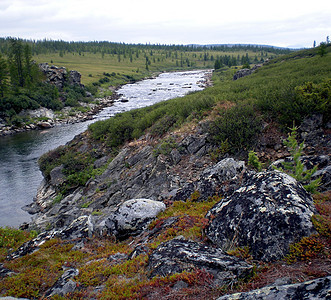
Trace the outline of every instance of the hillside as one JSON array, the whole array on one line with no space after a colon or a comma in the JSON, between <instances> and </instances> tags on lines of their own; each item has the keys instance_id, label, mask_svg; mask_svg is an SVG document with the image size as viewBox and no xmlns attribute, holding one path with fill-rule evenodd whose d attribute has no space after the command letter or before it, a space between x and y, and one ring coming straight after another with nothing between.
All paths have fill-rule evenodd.
<instances>
[{"instance_id":1,"label":"hillside","mask_svg":"<svg viewBox=\"0 0 331 300\"><path fill-rule=\"evenodd\" d=\"M304 300L313 296L319 299L325 299L330 289L330 143L331 47L327 46L325 55L320 56L317 49L303 50L271 60L248 76L233 81L235 70L224 66L213 73L213 86L199 92L144 108L117 115L113 118L90 125L89 129L64 146L43 155L38 162L45 178L30 209L35 219L24 231L0 229L0 269L3 276L0 282L0 295L40 299L47 297L54 299L156 299L161 297L171 299L216 299L225 294L224 299L232 299L229 294L248 291L270 286L257 292L262 298L301 295ZM297 179L270 167L271 163L280 166ZM304 168L311 169L315 164L319 170L308 173ZM302 150L294 141L304 142ZM284 159L288 164L282 164L278 159ZM320 176L318 187L316 181Z\"/></svg>"}]
</instances>

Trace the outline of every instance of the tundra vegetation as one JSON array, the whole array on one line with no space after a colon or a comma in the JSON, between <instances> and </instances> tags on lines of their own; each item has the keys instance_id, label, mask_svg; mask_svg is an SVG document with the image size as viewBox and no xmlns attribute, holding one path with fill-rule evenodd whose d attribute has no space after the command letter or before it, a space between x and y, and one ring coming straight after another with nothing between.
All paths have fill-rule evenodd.
<instances>
[{"instance_id":1,"label":"tundra vegetation","mask_svg":"<svg viewBox=\"0 0 331 300\"><path fill-rule=\"evenodd\" d=\"M5 228L0 230L0 264L15 273L0 280L0 295L41 299L64 272L63 266L79 269L79 273L74 279L77 286L75 291L64 296L54 295L50 299L80 299L87 298L110 299L139 299L168 296L174 299L215 299L221 295L238 291L246 291L273 283L279 277L289 276L297 281L329 275L323 268L323 263L330 259L330 244L331 212L330 191L314 194L314 201L318 213L311 218L317 232L313 236L305 237L291 246L289 254L281 261L266 263L253 260L248 247L231 250L229 254L238 256L255 265L253 274L234 284L219 287L212 285L210 274L198 269L169 276L149 278L148 256L160 243L179 236L199 242L205 241L204 229L207 224L206 213L223 198L219 195L200 200L199 192L192 193L190 197L167 203L167 208L149 226L148 230L157 230L157 234L150 239L145 252L130 259L112 260L113 255L125 257L134 250L137 243L134 237L120 242L108 237L92 237L86 240L83 248L75 249L72 241L53 239L46 242L37 251L22 258L7 260L6 255L19 247L21 243L32 238L36 233ZM199 92L144 108L120 114L113 118L91 124L85 135L95 145L101 145L112 159L123 145L136 140L145 134L160 142L155 154L166 154L177 145L167 134L175 130L184 134L187 128L200 123L214 145L219 150L210 155L210 159L231 155L247 159L249 153L249 164L259 171L267 162L261 165L256 154L259 138L264 134L262 123L271 123L286 135L294 124L299 127L304 118L315 112L322 114L325 120L330 120L331 62L330 45L326 45L322 56L317 48L282 55L270 61L251 75L236 81L231 80L236 68L219 62L213 74L213 86ZM128 47L119 44L117 52L100 52L90 53L81 48L80 52L61 49L54 61L71 57L73 62L76 57L94 58L100 61L110 59L118 60L118 67L123 60L129 65L140 59L139 71L131 66L129 75L148 69L157 71L158 58L169 68L166 58L174 63L169 69L181 63L187 54L191 67L192 57L209 53L209 58L215 49L186 48L181 46L169 48L158 46L149 47L144 45ZM78 146L70 148L60 147L41 157L39 166L46 178L56 166L63 166L63 173L67 178L66 184L58 193L62 197L74 186L84 185L85 181L102 171L91 168L96 159L93 153L81 154ZM288 146L293 148L293 155L302 153L293 133L288 138ZM88 80L103 77L99 70L85 68ZM203 59L193 67L211 67L212 61ZM51 57L50 50L39 51L35 56ZM186 285L177 294L173 288L177 283ZM172 218L172 226L161 227ZM93 42L90 49L98 48ZM114 77L119 75L116 69ZM111 68L103 71L110 72Z\"/></svg>"}]
</instances>

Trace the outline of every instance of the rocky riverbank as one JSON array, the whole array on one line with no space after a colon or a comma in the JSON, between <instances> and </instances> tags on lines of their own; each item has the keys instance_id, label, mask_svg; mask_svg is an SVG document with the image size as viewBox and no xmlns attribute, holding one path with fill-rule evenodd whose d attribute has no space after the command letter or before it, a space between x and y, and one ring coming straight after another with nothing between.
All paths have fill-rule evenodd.
<instances>
[{"instance_id":1,"label":"rocky riverbank","mask_svg":"<svg viewBox=\"0 0 331 300\"><path fill-rule=\"evenodd\" d=\"M87 248L93 238L100 240L109 238L129 246L128 252L117 251L102 264L106 268L113 264L121 265L133 263L137 258L146 258L143 269L147 280L163 278L184 272L200 276L198 281L209 286L210 292L225 286L235 286L253 277L255 269L269 278L270 287L248 293L225 296L219 299L250 299L251 295L263 295L262 300L270 294L292 295L300 292L304 300L314 296L319 300L329 293L331 265L327 259L320 265L321 258L329 255L328 242L319 235L322 225L317 225L324 217L321 207L315 205L311 195L290 175L271 169L257 172L249 167L246 162L235 157L224 157L218 161L213 161L211 153L216 149L203 129L207 125L203 122L196 126L186 128L184 132L173 132L160 141L147 135L136 141L127 144L114 156L110 155L102 144L94 144L87 133L78 136L66 146L80 153L95 151L99 153L93 168L105 167L103 173L92 178L83 186L75 187L64 197L58 198L58 192L67 179L62 172L62 166L54 168L41 185L33 205L27 208L34 216L33 222L24 226L42 231L38 237L28 242L10 255L8 259L15 260L40 250L44 243L53 239L61 239L73 245L76 252ZM46 291L47 295L63 295L85 290L87 299L98 293L106 294L107 288L103 286L86 291L83 286L77 290L79 275L88 266L82 265L71 269L71 276L63 276ZM296 255L307 255L293 252L291 245L305 241L310 254L316 251L316 260L308 260L316 275L301 273L301 279L287 267L285 260L301 260ZM318 173L322 178L320 189L328 198L330 179L330 156L320 148L318 153L315 147L315 153L304 158L306 167L318 165ZM195 287L201 295L202 286L179 278L167 291L176 299L180 292ZM321 124L305 121L313 126L309 129L312 138L307 141L307 148L317 137L326 147L330 142L330 135L318 135ZM267 145L260 143L260 152L267 153L282 143L280 135L277 141ZM161 297L165 291L160 288L146 293L152 300L157 295ZM277 157L286 158L288 154L285 148L279 147ZM277 267L278 277L270 274L270 266ZM304 258L299 270L305 268ZM87 264L96 263L91 257ZM182 215L179 209L185 207Z\"/></svg>"},{"instance_id":2,"label":"rocky riverbank","mask_svg":"<svg viewBox=\"0 0 331 300\"><path fill-rule=\"evenodd\" d=\"M94 116L104 108L112 105L118 97L115 93L114 95L103 98L95 98L93 103L80 103L82 110L74 109L70 107L66 107L59 112L54 112L52 109L42 108L35 110L24 111L19 115L23 116L27 116L32 120L28 123L20 127L14 125L10 126L6 126L5 123L0 123L0 136L4 136L27 131L32 130L41 130L50 128L58 125L65 124L71 124L75 123L82 122L93 119Z\"/></svg>"},{"instance_id":3,"label":"rocky riverbank","mask_svg":"<svg viewBox=\"0 0 331 300\"><path fill-rule=\"evenodd\" d=\"M256 142L256 155L264 164L260 165L247 160L247 153L239 151L231 155L214 143L209 128L211 120L207 117L200 121L188 122L181 128L157 137L148 132L138 139L126 143L115 151L103 140L94 140L89 131L78 135L66 145L48 153L41 158L40 164L44 179L32 204L24 208L33 215L33 221L20 228L36 230L39 234L34 239L29 239L14 251L10 249L0 272L4 278L0 290L3 295L23 296L30 299L38 297L73 299L156 299L160 298L179 299L190 297L194 299L262 299L275 298L324 299L330 296L331 285L330 242L330 189L331 175L330 152L331 142L329 126L317 112L304 120L298 130L297 140L305 142L301 158L302 170L317 167L311 179L319 178L318 195L310 194L301 182L288 174L272 168L294 160L283 142L286 138L274 123L264 123ZM19 286L23 276L25 285Z\"/></svg>"}]
</instances>

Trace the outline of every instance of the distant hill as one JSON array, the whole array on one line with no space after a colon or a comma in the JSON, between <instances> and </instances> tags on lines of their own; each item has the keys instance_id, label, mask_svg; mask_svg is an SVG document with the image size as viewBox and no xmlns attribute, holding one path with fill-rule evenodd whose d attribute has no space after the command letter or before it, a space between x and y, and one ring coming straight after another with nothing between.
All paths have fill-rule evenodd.
<instances>
[{"instance_id":1,"label":"distant hill","mask_svg":"<svg viewBox=\"0 0 331 300\"><path fill-rule=\"evenodd\" d=\"M231 48L238 47L244 47L242 48L248 47L252 47L256 48L256 47L260 48L264 48L281 49L289 51L296 51L304 48L292 48L275 46L271 45L257 44L240 44L242 43L236 44L231 44L227 43L229 44L208 44L204 45L198 44L190 44L190 46L197 47L205 47L209 48L216 47L227 47Z\"/></svg>"}]
</instances>

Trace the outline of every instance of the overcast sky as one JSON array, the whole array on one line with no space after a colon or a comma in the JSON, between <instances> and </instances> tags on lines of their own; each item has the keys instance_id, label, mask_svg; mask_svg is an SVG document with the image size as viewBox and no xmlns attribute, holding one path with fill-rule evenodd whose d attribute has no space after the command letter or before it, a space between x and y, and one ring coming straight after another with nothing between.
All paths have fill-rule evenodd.
<instances>
[{"instance_id":1,"label":"overcast sky","mask_svg":"<svg viewBox=\"0 0 331 300\"><path fill-rule=\"evenodd\" d=\"M190 44L212 44L235 43L264 44L285 47L312 47L314 40L318 44L331 34L331 0L278 0L274 1L260 0L164 0L160 1L156 0L0 0L0 37L16 37L30 39L50 39L70 41L106 41L131 43Z\"/></svg>"}]
</instances>

